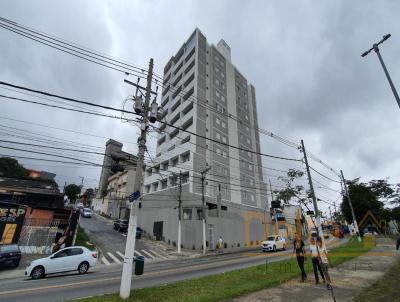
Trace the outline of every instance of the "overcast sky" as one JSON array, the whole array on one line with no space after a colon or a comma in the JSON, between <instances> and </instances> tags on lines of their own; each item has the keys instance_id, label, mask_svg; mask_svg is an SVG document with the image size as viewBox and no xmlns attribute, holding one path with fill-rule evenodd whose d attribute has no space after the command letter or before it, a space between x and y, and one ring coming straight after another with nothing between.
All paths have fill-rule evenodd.
<instances>
[{"instance_id":1,"label":"overcast sky","mask_svg":"<svg viewBox=\"0 0 400 302\"><path fill-rule=\"evenodd\" d=\"M222 38L230 45L234 64L256 88L260 127L296 141L304 140L309 151L337 170L343 169L347 179L361 177L363 181L388 177L390 182L400 182L400 146L398 142L400 123L400 112L375 53L363 58L359 55L385 34L391 33L392 37L381 46L381 53L395 84L400 90L400 29L398 20L400 5L397 1L156 1L0 1L0 16L145 67L150 57L154 58L156 73L161 74L167 61L197 27L206 35L209 43L216 43ZM0 80L121 108L124 98L133 91L131 87L123 83L124 75L54 50L0 28ZM109 136L124 142L124 149L133 153L138 132L136 127L120 121L74 113L0 99L0 125L19 128L34 132L101 147ZM96 168L73 168L54 163L21 160L26 166L58 173L58 182L80 182L79 176L85 176L85 186L97 186L100 171ZM262 135L262 152L300 157L299 152ZM102 137L91 137L4 119L10 118L93 134ZM263 165L286 168L290 167L285 163L275 163L266 159ZM331 178L336 176L316 163L312 164ZM315 174L316 179L330 187L335 185ZM10 150L0 149L0 154L23 154ZM337 193L319 191L334 200ZM0 139L9 139L4 130L0 127ZM1 88L0 94L18 95Z\"/></svg>"}]
</instances>

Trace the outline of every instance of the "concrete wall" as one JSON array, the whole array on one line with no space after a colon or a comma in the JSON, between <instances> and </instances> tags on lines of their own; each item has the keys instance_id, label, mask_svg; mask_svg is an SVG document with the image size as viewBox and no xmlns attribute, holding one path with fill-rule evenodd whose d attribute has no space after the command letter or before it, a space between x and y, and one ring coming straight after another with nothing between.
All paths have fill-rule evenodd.
<instances>
[{"instance_id":1,"label":"concrete wall","mask_svg":"<svg viewBox=\"0 0 400 302\"><path fill-rule=\"evenodd\" d=\"M228 248L250 246L257 246L270 232L270 226L264 223L265 219L264 210L222 201L222 207L227 210L222 210L220 217L217 217L217 209L212 209L207 211L206 228L206 237L208 248L215 248L220 235ZM148 233L152 235L155 221L163 221L163 229L162 240L171 245L176 245L177 241L178 225L178 204L176 191L167 189L162 191L159 194L155 193L144 195L139 209L138 224L141 227ZM202 250L202 223L196 211L201 209L201 195L188 192L185 187L182 195L183 209L192 210L192 216L190 220L182 220L182 248ZM208 196L206 198L207 203L216 203L215 199Z\"/></svg>"}]
</instances>

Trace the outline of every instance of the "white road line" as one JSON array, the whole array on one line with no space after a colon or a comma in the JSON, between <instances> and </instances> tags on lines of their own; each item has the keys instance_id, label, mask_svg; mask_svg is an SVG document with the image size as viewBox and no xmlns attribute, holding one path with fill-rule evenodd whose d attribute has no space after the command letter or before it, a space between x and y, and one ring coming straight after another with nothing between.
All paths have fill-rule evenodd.
<instances>
[{"instance_id":1,"label":"white road line","mask_svg":"<svg viewBox=\"0 0 400 302\"><path fill-rule=\"evenodd\" d=\"M118 263L119 264L122 262L112 254L113 253L107 252L108 256L110 256L111 259L115 261L114 262Z\"/></svg>"},{"instance_id":2,"label":"white road line","mask_svg":"<svg viewBox=\"0 0 400 302\"><path fill-rule=\"evenodd\" d=\"M120 251L116 251L117 256L118 254L123 260L124 258L124 256Z\"/></svg>"},{"instance_id":3,"label":"white road line","mask_svg":"<svg viewBox=\"0 0 400 302\"><path fill-rule=\"evenodd\" d=\"M156 258L156 257L152 255L148 252L144 250L141 250L141 252L145 254L154 259Z\"/></svg>"},{"instance_id":4,"label":"white road line","mask_svg":"<svg viewBox=\"0 0 400 302\"><path fill-rule=\"evenodd\" d=\"M104 256L101 258L101 262L102 262L106 265L110 265L110 263Z\"/></svg>"},{"instance_id":5,"label":"white road line","mask_svg":"<svg viewBox=\"0 0 400 302\"><path fill-rule=\"evenodd\" d=\"M139 256L143 256L144 258L143 253L142 255L139 251L135 250L134 253L135 253Z\"/></svg>"},{"instance_id":6,"label":"white road line","mask_svg":"<svg viewBox=\"0 0 400 302\"><path fill-rule=\"evenodd\" d=\"M163 259L167 259L168 258L164 256L150 249L149 248L149 252L150 252L155 255L157 255L155 256Z\"/></svg>"}]
</instances>

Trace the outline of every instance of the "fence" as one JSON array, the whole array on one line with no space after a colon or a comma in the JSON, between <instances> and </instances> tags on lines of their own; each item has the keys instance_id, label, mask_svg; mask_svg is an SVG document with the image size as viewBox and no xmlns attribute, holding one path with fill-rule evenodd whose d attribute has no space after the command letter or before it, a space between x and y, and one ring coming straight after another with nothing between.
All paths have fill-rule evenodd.
<instances>
[{"instance_id":1,"label":"fence","mask_svg":"<svg viewBox=\"0 0 400 302\"><path fill-rule=\"evenodd\" d=\"M68 225L68 221L60 219L51 219L53 220L43 219L29 218L24 220L25 221L21 231L20 238L18 243L20 247L22 253L31 254L50 254L52 250L52 247L56 240L58 232L63 234L64 230L59 228Z\"/></svg>"}]
</instances>

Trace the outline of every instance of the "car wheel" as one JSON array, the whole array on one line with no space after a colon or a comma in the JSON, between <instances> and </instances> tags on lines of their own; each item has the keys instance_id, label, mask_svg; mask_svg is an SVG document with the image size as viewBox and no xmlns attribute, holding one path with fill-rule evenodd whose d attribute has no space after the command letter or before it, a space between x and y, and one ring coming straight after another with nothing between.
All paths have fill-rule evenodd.
<instances>
[{"instance_id":1,"label":"car wheel","mask_svg":"<svg viewBox=\"0 0 400 302\"><path fill-rule=\"evenodd\" d=\"M85 274L88 270L89 268L89 264L87 262L83 262L78 266L78 270L79 274Z\"/></svg>"},{"instance_id":2,"label":"car wheel","mask_svg":"<svg viewBox=\"0 0 400 302\"><path fill-rule=\"evenodd\" d=\"M283 244L283 248L281 249L286 250L286 244Z\"/></svg>"},{"instance_id":3,"label":"car wheel","mask_svg":"<svg viewBox=\"0 0 400 302\"><path fill-rule=\"evenodd\" d=\"M273 248L273 252L276 252L276 246L274 244Z\"/></svg>"},{"instance_id":4,"label":"car wheel","mask_svg":"<svg viewBox=\"0 0 400 302\"><path fill-rule=\"evenodd\" d=\"M36 267L32 270L31 275L32 279L36 280L37 279L43 278L44 276L44 268L42 266L38 266Z\"/></svg>"}]
</instances>

